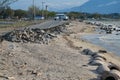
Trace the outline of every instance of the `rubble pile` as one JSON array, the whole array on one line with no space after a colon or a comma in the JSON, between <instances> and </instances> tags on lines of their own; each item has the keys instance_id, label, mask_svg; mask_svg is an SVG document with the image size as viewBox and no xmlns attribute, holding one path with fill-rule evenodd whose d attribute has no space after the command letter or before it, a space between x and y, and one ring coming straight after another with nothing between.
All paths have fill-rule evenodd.
<instances>
[{"instance_id":1,"label":"rubble pile","mask_svg":"<svg viewBox=\"0 0 120 80\"><path fill-rule=\"evenodd\" d=\"M51 38L52 39L56 37L57 37L57 35L65 31L66 30L65 25L66 24L59 26L50 28L48 29L33 28L26 28L19 30L15 30L4 35L3 38L8 41L15 42L21 42L25 43L30 42L37 43L41 43L46 44L44 43L48 44Z\"/></svg>"}]
</instances>

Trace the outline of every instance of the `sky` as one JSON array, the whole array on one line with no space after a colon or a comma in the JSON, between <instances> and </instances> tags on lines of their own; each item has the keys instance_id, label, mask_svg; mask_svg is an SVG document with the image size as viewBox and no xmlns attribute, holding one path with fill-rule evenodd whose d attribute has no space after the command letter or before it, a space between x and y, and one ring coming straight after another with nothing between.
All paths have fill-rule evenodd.
<instances>
[{"instance_id":1,"label":"sky","mask_svg":"<svg viewBox=\"0 0 120 80\"><path fill-rule=\"evenodd\" d=\"M42 5L42 2L45 2L44 5L48 5L48 9L51 10L60 10L73 7L79 6L83 4L88 1L90 0L34 0L35 1L35 5L41 9ZM31 7L33 0L19 0L18 1L10 5L12 7L10 8L17 9L22 9L27 10L30 5Z\"/></svg>"}]
</instances>

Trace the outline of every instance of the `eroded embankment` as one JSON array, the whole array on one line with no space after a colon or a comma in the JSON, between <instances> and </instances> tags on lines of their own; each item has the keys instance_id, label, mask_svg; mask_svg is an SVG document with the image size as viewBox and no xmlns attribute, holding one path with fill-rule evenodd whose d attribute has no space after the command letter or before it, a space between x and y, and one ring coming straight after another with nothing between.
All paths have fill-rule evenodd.
<instances>
[{"instance_id":1,"label":"eroded embankment","mask_svg":"<svg viewBox=\"0 0 120 80\"><path fill-rule=\"evenodd\" d=\"M73 21L68 25L66 26L67 30L66 32L61 34L63 35L57 35L57 37L52 39L48 45L44 44L32 43L33 42L27 43L21 43L9 42L4 40L2 43L2 49L0 53L0 79L11 80L11 79L16 80L98 80L99 78L103 78L103 76L101 73L103 73L106 69L104 70L104 66L103 65L102 69L100 65L108 64L110 63L111 68L107 65L107 69L109 74L113 73L114 71L111 72L111 70L115 69L115 76L116 74L116 70L120 69L118 67L118 63L119 63L118 59L116 59L114 55L111 55L106 51L102 48L92 44L88 42L81 39L80 38L81 34L89 34L94 32L94 27L90 25L85 25L87 24L75 21ZM97 78L97 76L100 76L101 74L102 76ZM99 73L99 70L100 71L102 72ZM114 76L111 77L114 78ZM106 78L109 79L109 77Z\"/></svg>"},{"instance_id":2,"label":"eroded embankment","mask_svg":"<svg viewBox=\"0 0 120 80\"><path fill-rule=\"evenodd\" d=\"M89 43L87 41L80 39L81 35L82 34L87 33L85 29L82 33L80 32L72 34L71 35L69 38L69 41L67 38L66 40L71 43L74 44L73 46L75 47L76 44L77 47L82 47L82 50L84 51L80 52L91 57L89 64L89 65L96 66L97 66L96 70L95 70L99 75L97 79L104 80L109 80L107 79L112 80L116 80L120 79L120 64L119 62L120 58L118 57L117 57L111 53L102 48ZM92 32L91 30L90 34ZM90 28L89 26L88 28ZM78 43L79 42L81 43Z\"/></svg>"}]
</instances>

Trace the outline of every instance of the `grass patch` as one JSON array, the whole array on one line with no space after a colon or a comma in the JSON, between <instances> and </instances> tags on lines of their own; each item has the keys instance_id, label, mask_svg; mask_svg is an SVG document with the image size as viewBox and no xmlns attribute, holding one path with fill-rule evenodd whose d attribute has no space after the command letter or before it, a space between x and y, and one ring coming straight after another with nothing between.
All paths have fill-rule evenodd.
<instances>
[{"instance_id":1,"label":"grass patch","mask_svg":"<svg viewBox=\"0 0 120 80\"><path fill-rule=\"evenodd\" d=\"M31 26L29 25L39 24L45 21L43 20L38 20L34 21L30 20L32 21L10 21L15 23L11 24L0 24L0 34L5 32L12 31L12 30L21 28ZM9 22L7 21L6 21L4 22Z\"/></svg>"}]
</instances>

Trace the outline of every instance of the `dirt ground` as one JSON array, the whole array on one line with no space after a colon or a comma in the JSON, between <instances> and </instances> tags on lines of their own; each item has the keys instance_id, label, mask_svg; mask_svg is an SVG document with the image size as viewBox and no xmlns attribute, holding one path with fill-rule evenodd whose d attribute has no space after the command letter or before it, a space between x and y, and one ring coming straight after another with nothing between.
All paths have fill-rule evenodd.
<instances>
[{"instance_id":1,"label":"dirt ground","mask_svg":"<svg viewBox=\"0 0 120 80\"><path fill-rule=\"evenodd\" d=\"M0 46L1 46L0 53L0 80L97 80L98 73L95 71L97 67L98 66L94 66L88 65L90 58L90 56L88 56L81 54L81 51L84 49L88 48L95 52L104 48L99 47L81 39L80 38L81 35L89 34L94 33L95 26L88 25L82 22L74 21L73 21L67 26L68 28L68 32L65 34L58 35L58 37L52 40L51 41L48 45L44 44L28 43L14 43L6 41L3 41ZM111 61L118 62L119 58L111 60L111 56L117 58L113 55L106 54L108 61Z\"/></svg>"}]
</instances>

